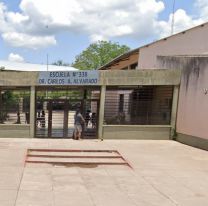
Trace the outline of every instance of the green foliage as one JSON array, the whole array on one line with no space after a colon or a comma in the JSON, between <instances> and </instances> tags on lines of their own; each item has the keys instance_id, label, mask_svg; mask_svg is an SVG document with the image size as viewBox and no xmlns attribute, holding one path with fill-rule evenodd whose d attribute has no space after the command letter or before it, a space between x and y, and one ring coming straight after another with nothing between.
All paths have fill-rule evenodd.
<instances>
[{"instance_id":1,"label":"green foliage","mask_svg":"<svg viewBox=\"0 0 208 206\"><path fill-rule=\"evenodd\" d=\"M15 99L13 93L10 91L5 91L3 95L2 93L1 99L2 97L2 105L0 105L1 106L0 115L0 122L1 124L4 123L4 122L7 117L7 108L13 106L13 105L15 101Z\"/></svg>"},{"instance_id":2,"label":"green foliage","mask_svg":"<svg viewBox=\"0 0 208 206\"><path fill-rule=\"evenodd\" d=\"M59 90L55 91L48 91L46 96L46 92L44 91L38 91L37 96L38 100L43 100L48 98L49 99L65 99L70 98L70 99L74 98L78 98L78 99L82 98L83 94L82 95L81 90L71 90L73 91L68 90L60 91L62 90Z\"/></svg>"},{"instance_id":3,"label":"green foliage","mask_svg":"<svg viewBox=\"0 0 208 206\"><path fill-rule=\"evenodd\" d=\"M130 49L128 46L124 45L119 45L118 43L114 43L110 41L109 42L105 41L99 41L96 43L90 44L90 46L80 54L77 56L76 57L75 62L71 65L74 67L83 70L97 69L102 66L109 62L118 56L130 50Z\"/></svg>"},{"instance_id":4,"label":"green foliage","mask_svg":"<svg viewBox=\"0 0 208 206\"><path fill-rule=\"evenodd\" d=\"M3 124L7 116L7 113L4 111L0 111L0 124Z\"/></svg>"},{"instance_id":5,"label":"green foliage","mask_svg":"<svg viewBox=\"0 0 208 206\"><path fill-rule=\"evenodd\" d=\"M13 91L8 91L10 90L6 91L5 92L2 97L3 104L6 108L12 106L15 102L16 104L16 100L15 97L12 92Z\"/></svg>"},{"instance_id":6,"label":"green foliage","mask_svg":"<svg viewBox=\"0 0 208 206\"><path fill-rule=\"evenodd\" d=\"M68 63L66 63L61 60L57 60L56 62L52 63L52 65L61 66L70 66L70 64Z\"/></svg>"}]
</instances>

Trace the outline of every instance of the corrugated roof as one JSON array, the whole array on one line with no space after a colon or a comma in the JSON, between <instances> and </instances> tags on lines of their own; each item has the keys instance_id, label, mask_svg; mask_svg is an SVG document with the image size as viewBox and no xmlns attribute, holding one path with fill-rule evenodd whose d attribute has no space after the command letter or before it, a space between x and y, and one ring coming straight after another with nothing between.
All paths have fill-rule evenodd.
<instances>
[{"instance_id":1,"label":"corrugated roof","mask_svg":"<svg viewBox=\"0 0 208 206\"><path fill-rule=\"evenodd\" d=\"M39 64L23 63L15 62L0 60L0 69L2 70L19 71L47 71L47 65L43 64ZM64 66L48 65L48 71L66 71L79 70L73 67L68 66Z\"/></svg>"}]
</instances>

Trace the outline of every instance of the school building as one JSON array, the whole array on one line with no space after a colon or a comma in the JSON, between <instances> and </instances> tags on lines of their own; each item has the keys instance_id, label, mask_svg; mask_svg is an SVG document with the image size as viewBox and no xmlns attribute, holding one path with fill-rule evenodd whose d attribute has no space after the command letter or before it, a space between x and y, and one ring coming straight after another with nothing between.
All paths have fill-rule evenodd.
<instances>
[{"instance_id":1,"label":"school building","mask_svg":"<svg viewBox=\"0 0 208 206\"><path fill-rule=\"evenodd\" d=\"M75 69L56 71L56 68L52 71L21 71L9 70L2 63L0 74L0 137L37 138L71 138L73 134L73 126L75 108L80 107L84 118L89 111L94 115L84 126L83 138L118 139L175 139L184 143L208 150L208 128L206 122L208 114L208 55L208 44L206 40L208 29L208 24L204 24L194 28L131 51L118 57L102 67L98 70L86 71L79 71Z\"/></svg>"},{"instance_id":2,"label":"school building","mask_svg":"<svg viewBox=\"0 0 208 206\"><path fill-rule=\"evenodd\" d=\"M206 124L208 112L207 95L207 78L206 74L207 68L208 44L207 40L208 32L208 23L205 23L190 29L143 46L130 51L116 58L99 69L102 70L144 70L155 69L153 70L162 69L181 69L181 79L179 89L180 89L178 102L177 117L177 121L174 138L181 142L205 149L208 149L208 131ZM145 102L148 102L148 98L146 98ZM114 96L119 94L115 93Z\"/></svg>"}]
</instances>

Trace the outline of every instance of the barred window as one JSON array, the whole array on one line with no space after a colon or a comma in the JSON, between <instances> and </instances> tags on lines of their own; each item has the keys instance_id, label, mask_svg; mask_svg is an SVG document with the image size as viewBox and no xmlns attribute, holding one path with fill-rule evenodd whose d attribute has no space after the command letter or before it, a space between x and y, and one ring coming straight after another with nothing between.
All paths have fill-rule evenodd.
<instances>
[{"instance_id":1,"label":"barred window","mask_svg":"<svg viewBox=\"0 0 208 206\"><path fill-rule=\"evenodd\" d=\"M107 87L106 93L105 104L105 111L104 116L105 124L114 125L133 125L131 124L138 125L169 125L170 123L172 102L173 86L133 86L131 87Z\"/></svg>"},{"instance_id":2,"label":"barred window","mask_svg":"<svg viewBox=\"0 0 208 206\"><path fill-rule=\"evenodd\" d=\"M0 88L0 124L29 124L30 119L30 115L29 110L30 112L30 90L26 88L26 89L20 88L22 89L14 89Z\"/></svg>"}]
</instances>

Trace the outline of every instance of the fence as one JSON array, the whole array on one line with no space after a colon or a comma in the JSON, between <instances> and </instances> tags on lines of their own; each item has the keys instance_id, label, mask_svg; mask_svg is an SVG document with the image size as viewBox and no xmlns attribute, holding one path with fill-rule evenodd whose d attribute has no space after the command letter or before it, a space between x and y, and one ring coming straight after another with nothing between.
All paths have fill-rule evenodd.
<instances>
[{"instance_id":1,"label":"fence","mask_svg":"<svg viewBox=\"0 0 208 206\"><path fill-rule=\"evenodd\" d=\"M29 120L30 120L29 116L30 106L30 93L29 89L12 89L1 88L0 93L0 124L30 124Z\"/></svg>"},{"instance_id":2,"label":"fence","mask_svg":"<svg viewBox=\"0 0 208 206\"><path fill-rule=\"evenodd\" d=\"M105 102L104 123L108 125L169 125L170 123L172 103L173 90L173 86L134 86L132 87L107 87L106 93Z\"/></svg>"}]
</instances>

